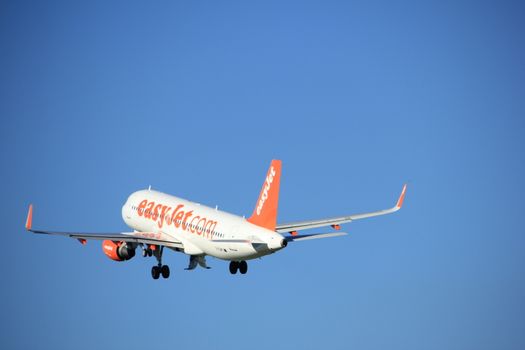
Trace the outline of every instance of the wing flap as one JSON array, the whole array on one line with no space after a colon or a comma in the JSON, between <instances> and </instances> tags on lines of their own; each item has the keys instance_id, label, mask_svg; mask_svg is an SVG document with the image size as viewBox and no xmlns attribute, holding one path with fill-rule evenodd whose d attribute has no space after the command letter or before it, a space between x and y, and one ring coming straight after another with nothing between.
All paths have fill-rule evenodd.
<instances>
[{"instance_id":1,"label":"wing flap","mask_svg":"<svg viewBox=\"0 0 525 350\"><path fill-rule=\"evenodd\" d=\"M108 233L95 233L73 232L65 232L51 231L35 230L31 229L30 232L37 234L44 234L62 236L73 238L80 240L106 240L130 242L141 243L151 245L162 245L167 247L183 249L183 243L161 233L147 232L130 232Z\"/></svg>"}]
</instances>

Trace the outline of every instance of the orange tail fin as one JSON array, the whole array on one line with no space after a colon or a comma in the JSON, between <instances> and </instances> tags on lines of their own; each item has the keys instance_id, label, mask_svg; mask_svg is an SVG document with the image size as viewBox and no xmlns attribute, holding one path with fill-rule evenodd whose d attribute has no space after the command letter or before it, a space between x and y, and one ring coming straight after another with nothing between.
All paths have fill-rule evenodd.
<instances>
[{"instance_id":1,"label":"orange tail fin","mask_svg":"<svg viewBox=\"0 0 525 350\"><path fill-rule=\"evenodd\" d=\"M281 170L281 160L272 160L271 164L264 182L257 202L252 215L248 220L251 223L271 230L275 230L277 219L278 202Z\"/></svg>"}]
</instances>

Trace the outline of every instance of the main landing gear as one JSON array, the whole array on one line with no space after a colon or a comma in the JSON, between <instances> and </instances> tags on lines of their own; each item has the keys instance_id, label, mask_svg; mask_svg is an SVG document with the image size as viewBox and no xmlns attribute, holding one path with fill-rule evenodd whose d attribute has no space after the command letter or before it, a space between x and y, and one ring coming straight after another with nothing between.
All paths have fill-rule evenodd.
<instances>
[{"instance_id":1,"label":"main landing gear","mask_svg":"<svg viewBox=\"0 0 525 350\"><path fill-rule=\"evenodd\" d=\"M156 280L161 276L166 279L170 277L170 270L168 265L162 265L162 255L164 247L162 246L156 246L154 250L148 247L143 252L143 256L155 256L158 262L158 264L152 267L151 272L152 278Z\"/></svg>"},{"instance_id":2,"label":"main landing gear","mask_svg":"<svg viewBox=\"0 0 525 350\"><path fill-rule=\"evenodd\" d=\"M248 266L246 262L247 261L239 261L241 262L235 261L231 261L229 266L229 270L231 274L236 274L238 270L241 274L246 274L248 270Z\"/></svg>"},{"instance_id":3,"label":"main landing gear","mask_svg":"<svg viewBox=\"0 0 525 350\"><path fill-rule=\"evenodd\" d=\"M149 257L153 256L153 252L151 248L147 247L142 250L142 256L145 257Z\"/></svg>"},{"instance_id":4,"label":"main landing gear","mask_svg":"<svg viewBox=\"0 0 525 350\"><path fill-rule=\"evenodd\" d=\"M151 270L151 274L153 278L154 279L158 279L161 274L163 278L168 278L170 274L170 271L168 265L160 265L160 264L157 266L153 266Z\"/></svg>"}]
</instances>

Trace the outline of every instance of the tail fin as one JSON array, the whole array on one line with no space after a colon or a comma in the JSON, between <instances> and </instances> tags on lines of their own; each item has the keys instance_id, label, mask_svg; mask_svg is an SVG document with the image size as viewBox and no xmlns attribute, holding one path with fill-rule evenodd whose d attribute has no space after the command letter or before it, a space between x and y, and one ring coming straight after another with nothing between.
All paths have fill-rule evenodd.
<instances>
[{"instance_id":1,"label":"tail fin","mask_svg":"<svg viewBox=\"0 0 525 350\"><path fill-rule=\"evenodd\" d=\"M257 202L252 215L248 220L251 223L274 231L276 226L277 218L278 203L281 169L281 160L272 160L271 164L264 182Z\"/></svg>"}]
</instances>

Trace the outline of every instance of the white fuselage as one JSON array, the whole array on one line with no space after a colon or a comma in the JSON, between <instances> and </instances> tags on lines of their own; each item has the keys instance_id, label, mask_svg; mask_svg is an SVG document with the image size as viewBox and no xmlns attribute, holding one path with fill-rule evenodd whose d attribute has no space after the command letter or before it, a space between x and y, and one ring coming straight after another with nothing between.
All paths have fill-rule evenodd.
<instances>
[{"instance_id":1,"label":"white fuselage","mask_svg":"<svg viewBox=\"0 0 525 350\"><path fill-rule=\"evenodd\" d=\"M152 190L142 190L131 194L122 208L123 219L129 227L137 231L151 234L153 238L182 243L183 249L178 249L189 255L207 255L226 260L248 260L270 254L286 246L286 242L281 234L253 224L241 217L160 192Z\"/></svg>"}]
</instances>

